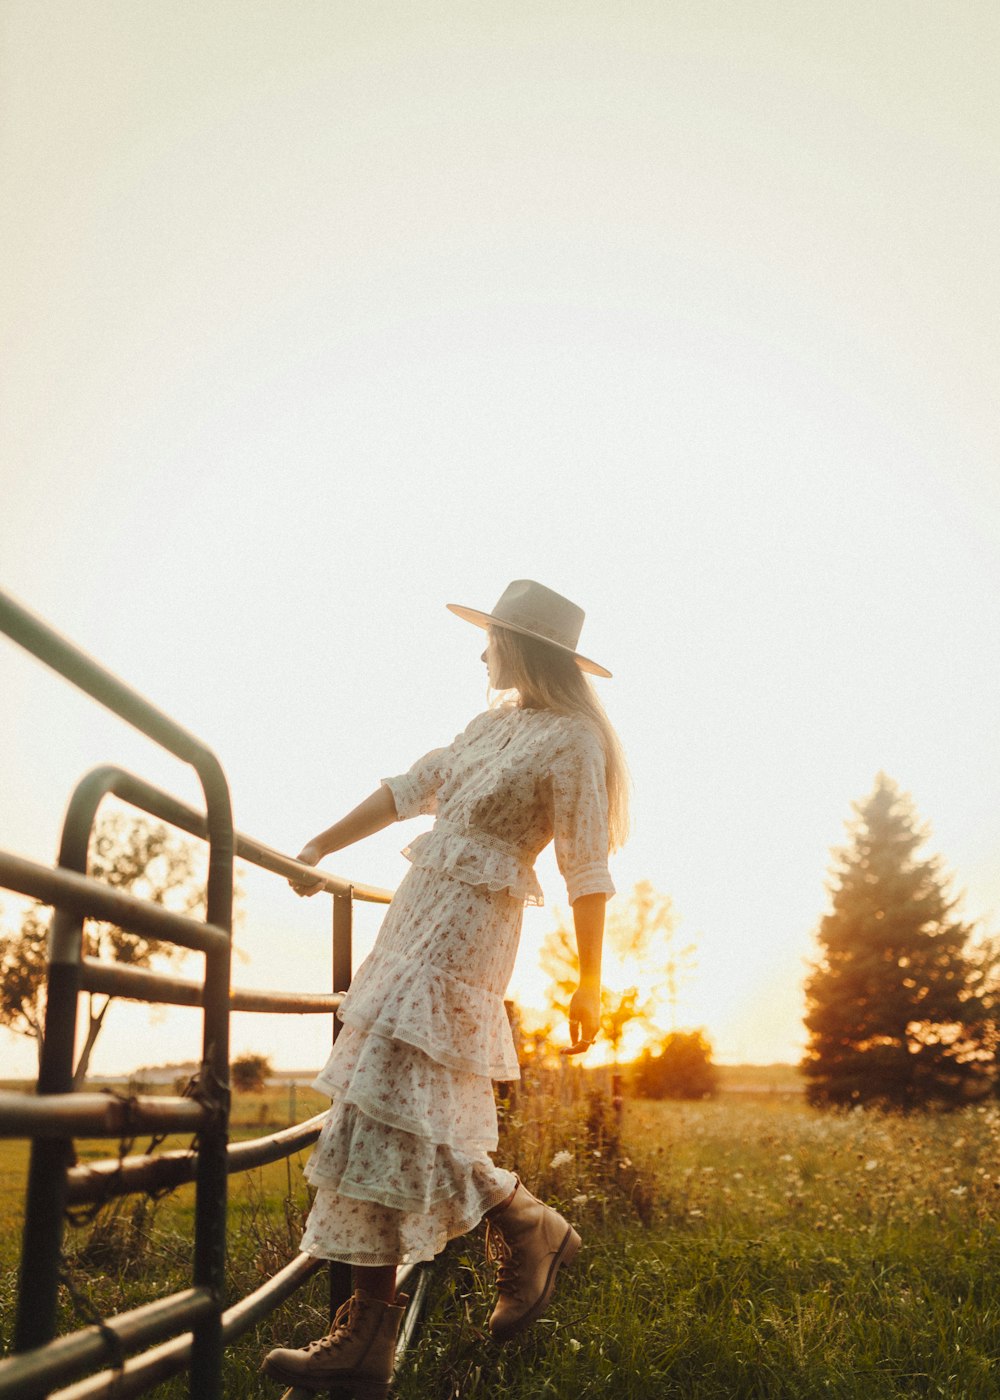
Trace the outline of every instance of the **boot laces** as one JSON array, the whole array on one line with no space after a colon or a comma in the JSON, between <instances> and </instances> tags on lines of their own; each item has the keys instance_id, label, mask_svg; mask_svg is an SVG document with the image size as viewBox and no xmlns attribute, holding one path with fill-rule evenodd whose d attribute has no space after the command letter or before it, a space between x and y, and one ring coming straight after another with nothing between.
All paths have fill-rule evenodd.
<instances>
[{"instance_id":1,"label":"boot laces","mask_svg":"<svg viewBox=\"0 0 1000 1400\"><path fill-rule=\"evenodd\" d=\"M351 1333L351 1306L354 1300L353 1296L345 1301L337 1311L332 1322L330 1331L326 1336L310 1343L306 1349L309 1352L322 1350L326 1351L336 1347Z\"/></svg>"},{"instance_id":2,"label":"boot laces","mask_svg":"<svg viewBox=\"0 0 1000 1400\"><path fill-rule=\"evenodd\" d=\"M498 1226L486 1219L486 1259L497 1268L497 1289L501 1294L515 1295L517 1290L518 1274L514 1253Z\"/></svg>"}]
</instances>

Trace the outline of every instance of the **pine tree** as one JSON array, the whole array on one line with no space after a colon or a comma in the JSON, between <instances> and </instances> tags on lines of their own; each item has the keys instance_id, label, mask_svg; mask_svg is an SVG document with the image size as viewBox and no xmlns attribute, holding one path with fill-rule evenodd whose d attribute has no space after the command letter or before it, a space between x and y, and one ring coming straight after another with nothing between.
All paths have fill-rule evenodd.
<instances>
[{"instance_id":1,"label":"pine tree","mask_svg":"<svg viewBox=\"0 0 1000 1400\"><path fill-rule=\"evenodd\" d=\"M832 907L819 924L820 958L807 982L809 1044L804 1063L810 1101L817 1104L879 1103L907 1108L931 1102L961 1102L977 1091L986 1073L977 1039L981 1015L966 947L971 928L954 917L957 901L950 896L939 859L916 854L928 837L909 798L882 772L870 796L853 806L857 819L849 825L850 843L836 852L829 892Z\"/></svg>"}]
</instances>

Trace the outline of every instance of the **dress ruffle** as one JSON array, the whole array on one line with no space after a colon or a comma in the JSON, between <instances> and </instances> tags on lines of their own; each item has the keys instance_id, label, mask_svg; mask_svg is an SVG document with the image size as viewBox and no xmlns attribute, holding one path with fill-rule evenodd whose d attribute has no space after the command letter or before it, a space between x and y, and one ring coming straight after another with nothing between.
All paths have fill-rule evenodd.
<instances>
[{"instance_id":1,"label":"dress ruffle","mask_svg":"<svg viewBox=\"0 0 1000 1400\"><path fill-rule=\"evenodd\" d=\"M473 1159L453 1150L425 1143L428 1191L434 1208L391 1205L372 1197L378 1191L386 1200L415 1201L413 1194L395 1191L389 1175L389 1163L411 1166L399 1155L406 1150L403 1136L367 1119L356 1110L348 1109L338 1127L347 1144L342 1153L334 1146L305 1171L317 1190L301 1246L304 1253L365 1267L433 1260L449 1240L473 1228L487 1211L509 1196L518 1178L484 1158ZM373 1179L369 1162L385 1150L385 1168Z\"/></svg>"},{"instance_id":2,"label":"dress ruffle","mask_svg":"<svg viewBox=\"0 0 1000 1400\"><path fill-rule=\"evenodd\" d=\"M480 831L438 818L432 829L419 835L403 849L402 854L416 866L448 875L466 884L485 887L494 893L504 891L528 905L542 906L544 902L543 892L531 864L516 848L484 831Z\"/></svg>"},{"instance_id":3,"label":"dress ruffle","mask_svg":"<svg viewBox=\"0 0 1000 1400\"><path fill-rule=\"evenodd\" d=\"M312 1086L340 1104L349 1104L379 1123L472 1154L491 1151L497 1146L497 1117L491 1081L481 1076L443 1066L412 1045L344 1025L326 1065Z\"/></svg>"},{"instance_id":4,"label":"dress ruffle","mask_svg":"<svg viewBox=\"0 0 1000 1400\"><path fill-rule=\"evenodd\" d=\"M496 1080L511 1081L521 1077L509 1022L502 996L465 981L438 966L423 961L410 963L385 956L366 960L357 973L338 1011L339 1020L345 1025L418 1048L439 1065Z\"/></svg>"},{"instance_id":5,"label":"dress ruffle","mask_svg":"<svg viewBox=\"0 0 1000 1400\"><path fill-rule=\"evenodd\" d=\"M427 1214L469 1191L474 1164L492 1174L497 1170L487 1158L379 1123L353 1104L337 1103L332 1106L321 1134L304 1170L309 1183L341 1195L409 1213Z\"/></svg>"},{"instance_id":6,"label":"dress ruffle","mask_svg":"<svg viewBox=\"0 0 1000 1400\"><path fill-rule=\"evenodd\" d=\"M444 1066L408 1043L345 1025L315 1086L335 1099L304 1171L316 1193L302 1244L303 1252L365 1267L433 1259L450 1239L465 1233L515 1188L516 1176L496 1166L487 1155L496 1142L496 1111L490 1079Z\"/></svg>"}]
</instances>

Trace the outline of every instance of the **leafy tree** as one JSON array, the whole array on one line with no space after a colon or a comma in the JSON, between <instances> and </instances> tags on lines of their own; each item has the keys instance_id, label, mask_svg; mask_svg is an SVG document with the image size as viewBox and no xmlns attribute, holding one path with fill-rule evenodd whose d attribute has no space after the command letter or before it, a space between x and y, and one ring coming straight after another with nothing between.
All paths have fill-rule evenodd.
<instances>
[{"instance_id":1,"label":"leafy tree","mask_svg":"<svg viewBox=\"0 0 1000 1400\"><path fill-rule=\"evenodd\" d=\"M48 920L43 906L35 904L24 913L19 932L13 935L0 934L0 1025L37 1040L40 1055L44 1023L44 984L46 973L47 930Z\"/></svg>"},{"instance_id":2,"label":"leafy tree","mask_svg":"<svg viewBox=\"0 0 1000 1400\"><path fill-rule=\"evenodd\" d=\"M602 989L601 1029L617 1060L626 1027L634 1021L653 1029L658 1008L665 1002L675 1007L678 988L688 973L693 961L694 945L678 948L676 938L678 920L670 897L656 892L650 882L639 882L628 900L610 905L605 932L606 959ZM543 940L540 955L541 969L549 976L548 1001L551 1009L564 1016L577 983L577 962L575 936L569 925L561 919Z\"/></svg>"},{"instance_id":3,"label":"leafy tree","mask_svg":"<svg viewBox=\"0 0 1000 1400\"><path fill-rule=\"evenodd\" d=\"M231 1065L232 1088L242 1092L258 1092L264 1088L273 1071L272 1063L268 1056L248 1052L235 1058Z\"/></svg>"},{"instance_id":4,"label":"leafy tree","mask_svg":"<svg viewBox=\"0 0 1000 1400\"><path fill-rule=\"evenodd\" d=\"M819 924L820 957L807 982L808 1009L805 1021L810 1037L804 1063L810 1101L819 1105L870 1102L907 1108L931 1101L960 1102L974 1091L984 1072L979 1026L983 1015L967 950L970 928L953 916L958 901L950 896L939 859L916 854L928 837L909 798L882 772L869 796L853 806L857 817L849 826L849 844L835 852L829 890L832 907Z\"/></svg>"},{"instance_id":5,"label":"leafy tree","mask_svg":"<svg viewBox=\"0 0 1000 1400\"><path fill-rule=\"evenodd\" d=\"M95 827L88 859L88 874L114 887L190 915L203 915L205 905L204 878L193 847L163 825L111 811ZM27 909L17 933L0 934L0 1025L36 1040L41 1057L45 1009L46 944L49 915L42 904ZM146 969L155 960L177 962L188 950L90 919L84 925L84 952L86 956ZM73 1077L76 1088L83 1084L93 1050L113 997L90 993L88 997L87 1033Z\"/></svg>"},{"instance_id":6,"label":"leafy tree","mask_svg":"<svg viewBox=\"0 0 1000 1400\"><path fill-rule=\"evenodd\" d=\"M668 1032L655 1051L647 1046L634 1067L634 1083L636 1091L640 1096L651 1098L701 1099L716 1095L718 1088L718 1072L712 1060L712 1047L702 1030Z\"/></svg>"}]
</instances>

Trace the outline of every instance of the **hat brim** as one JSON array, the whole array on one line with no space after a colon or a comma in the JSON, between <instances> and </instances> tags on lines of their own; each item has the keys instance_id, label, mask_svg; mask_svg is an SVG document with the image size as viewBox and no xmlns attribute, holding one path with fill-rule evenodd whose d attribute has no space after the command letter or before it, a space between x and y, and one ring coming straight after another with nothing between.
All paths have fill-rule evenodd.
<instances>
[{"instance_id":1,"label":"hat brim","mask_svg":"<svg viewBox=\"0 0 1000 1400\"><path fill-rule=\"evenodd\" d=\"M483 629L493 626L502 627L522 635L532 637L573 657L578 667L585 672L605 678L612 678L612 673L598 663L582 655L570 648L528 628L522 627L496 617L492 614L460 605L449 603L445 606L457 616Z\"/></svg>"}]
</instances>

